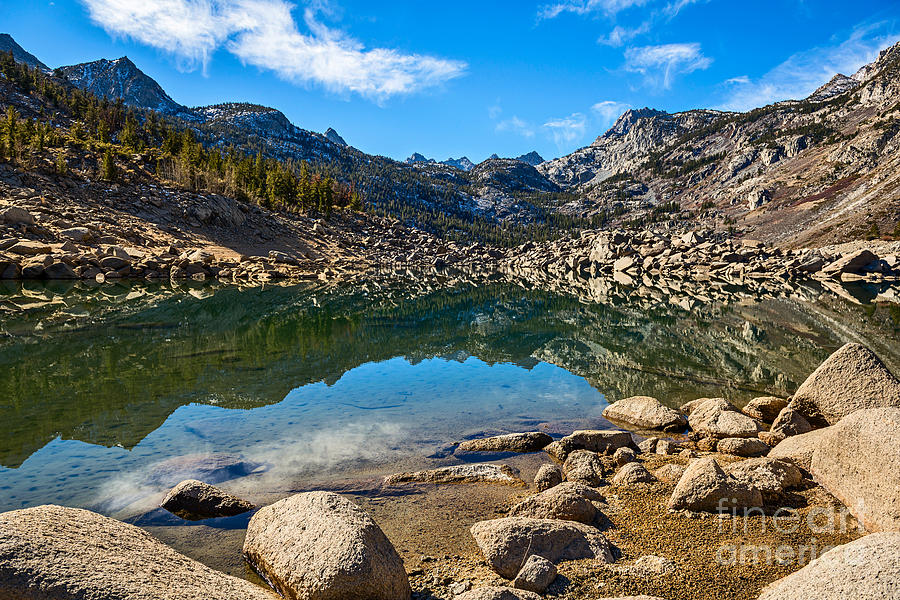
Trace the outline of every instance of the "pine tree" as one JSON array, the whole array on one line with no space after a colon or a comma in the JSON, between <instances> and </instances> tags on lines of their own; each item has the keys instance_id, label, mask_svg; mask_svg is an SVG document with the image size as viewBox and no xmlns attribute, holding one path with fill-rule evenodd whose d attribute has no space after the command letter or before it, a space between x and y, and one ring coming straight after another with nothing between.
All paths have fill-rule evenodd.
<instances>
[{"instance_id":1,"label":"pine tree","mask_svg":"<svg viewBox=\"0 0 900 600\"><path fill-rule=\"evenodd\" d=\"M101 178L108 181L114 181L117 176L117 169L114 157L111 148L108 147L105 152L102 160L101 169Z\"/></svg>"},{"instance_id":2,"label":"pine tree","mask_svg":"<svg viewBox=\"0 0 900 600\"><path fill-rule=\"evenodd\" d=\"M65 151L63 150L57 154L56 161L56 170L59 175L66 175L68 171L67 164L65 157Z\"/></svg>"}]
</instances>

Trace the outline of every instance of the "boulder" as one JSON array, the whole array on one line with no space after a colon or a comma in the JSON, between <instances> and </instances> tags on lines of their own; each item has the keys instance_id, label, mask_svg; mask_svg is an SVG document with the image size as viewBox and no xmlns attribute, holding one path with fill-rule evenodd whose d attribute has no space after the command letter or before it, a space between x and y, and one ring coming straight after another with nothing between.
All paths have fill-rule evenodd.
<instances>
[{"instance_id":1,"label":"boulder","mask_svg":"<svg viewBox=\"0 0 900 600\"><path fill-rule=\"evenodd\" d=\"M59 233L60 237L77 242L83 242L89 240L92 236L91 231L85 227L74 227L62 230Z\"/></svg>"},{"instance_id":2,"label":"boulder","mask_svg":"<svg viewBox=\"0 0 900 600\"><path fill-rule=\"evenodd\" d=\"M675 488L668 505L672 510L683 510L715 512L725 510L758 507L763 505L762 495L758 489L749 486L725 472L713 458L703 458L693 462L688 466Z\"/></svg>"},{"instance_id":3,"label":"boulder","mask_svg":"<svg viewBox=\"0 0 900 600\"><path fill-rule=\"evenodd\" d=\"M630 462L621 467L612 479L612 484L621 486L630 485L641 483L651 483L655 481L654 477L641 463L635 462Z\"/></svg>"},{"instance_id":4,"label":"boulder","mask_svg":"<svg viewBox=\"0 0 900 600\"><path fill-rule=\"evenodd\" d=\"M813 429L810 423L797 411L789 407L785 407L778 415L775 419L770 430L774 434L778 436L788 437L807 433Z\"/></svg>"},{"instance_id":5,"label":"boulder","mask_svg":"<svg viewBox=\"0 0 900 600\"><path fill-rule=\"evenodd\" d=\"M50 245L40 242L25 240L18 242L8 249L9 252L20 255L31 256L47 254L51 253L52 249Z\"/></svg>"},{"instance_id":6,"label":"boulder","mask_svg":"<svg viewBox=\"0 0 900 600\"><path fill-rule=\"evenodd\" d=\"M638 443L638 448L640 452L645 453L654 453L659 439L655 437L650 437Z\"/></svg>"},{"instance_id":7,"label":"boulder","mask_svg":"<svg viewBox=\"0 0 900 600\"><path fill-rule=\"evenodd\" d=\"M611 454L620 447L630 447L634 445L631 435L628 431L606 430L578 430L565 437L548 445L545 449L550 455L563 463L570 453L577 450L587 450L604 454Z\"/></svg>"},{"instance_id":8,"label":"boulder","mask_svg":"<svg viewBox=\"0 0 900 600\"><path fill-rule=\"evenodd\" d=\"M788 405L788 400L772 396L754 398L745 405L742 412L751 418L769 423L773 421L784 408Z\"/></svg>"},{"instance_id":9,"label":"boulder","mask_svg":"<svg viewBox=\"0 0 900 600\"><path fill-rule=\"evenodd\" d=\"M613 459L618 467L626 464L637 460L636 455L633 449L625 447L616 450L613 455Z\"/></svg>"},{"instance_id":10,"label":"boulder","mask_svg":"<svg viewBox=\"0 0 900 600\"><path fill-rule=\"evenodd\" d=\"M655 447L655 453L661 455L670 455L678 453L681 449L680 445L675 441L668 439L659 439Z\"/></svg>"},{"instance_id":11,"label":"boulder","mask_svg":"<svg viewBox=\"0 0 900 600\"><path fill-rule=\"evenodd\" d=\"M833 430L829 427L811 431L807 433L786 438L771 449L768 455L769 458L787 459L803 470L809 471L813 454L815 450L830 433Z\"/></svg>"},{"instance_id":12,"label":"boulder","mask_svg":"<svg viewBox=\"0 0 900 600\"><path fill-rule=\"evenodd\" d=\"M606 471L606 467L598 454L587 450L576 450L569 455L563 466L563 472L567 481L581 483L588 486L597 487L605 484L603 477Z\"/></svg>"},{"instance_id":13,"label":"boulder","mask_svg":"<svg viewBox=\"0 0 900 600\"><path fill-rule=\"evenodd\" d=\"M799 570L768 585L759 596L759 600L880 600L897 597L898 585L900 581L900 532L883 532L868 535L849 543L838 546L826 552Z\"/></svg>"},{"instance_id":14,"label":"boulder","mask_svg":"<svg viewBox=\"0 0 900 600\"><path fill-rule=\"evenodd\" d=\"M815 481L840 500L868 531L900 531L900 408L882 408L858 411L842 419L820 442L812 454L810 471Z\"/></svg>"},{"instance_id":15,"label":"boulder","mask_svg":"<svg viewBox=\"0 0 900 600\"><path fill-rule=\"evenodd\" d=\"M185 480L176 485L167 493L160 506L172 513L188 520L195 520L238 515L253 509L253 504L232 495L214 486L195 480Z\"/></svg>"},{"instance_id":16,"label":"boulder","mask_svg":"<svg viewBox=\"0 0 900 600\"><path fill-rule=\"evenodd\" d=\"M541 596L535 593L525 590L519 590L506 587L490 586L475 589L456 596L453 600L541 600Z\"/></svg>"},{"instance_id":17,"label":"boulder","mask_svg":"<svg viewBox=\"0 0 900 600\"><path fill-rule=\"evenodd\" d=\"M685 403L680 406L679 411L683 414L688 416L692 413L694 409L703 404L711 398L700 398Z\"/></svg>"},{"instance_id":18,"label":"boulder","mask_svg":"<svg viewBox=\"0 0 900 600\"><path fill-rule=\"evenodd\" d=\"M804 381L792 398L791 407L798 411L813 425L820 426L837 423L840 419L859 409L900 406L900 382L871 350L859 344L850 343L845 345L830 356Z\"/></svg>"},{"instance_id":19,"label":"boulder","mask_svg":"<svg viewBox=\"0 0 900 600\"><path fill-rule=\"evenodd\" d=\"M34 216L28 211L20 207L14 206L5 206L0 209L0 222L16 225L16 224L35 225L36 223Z\"/></svg>"},{"instance_id":20,"label":"boulder","mask_svg":"<svg viewBox=\"0 0 900 600\"><path fill-rule=\"evenodd\" d=\"M111 600L134 599L177 600L279 600L277 595L245 580L233 577L207 567L173 550L139 528L86 510L47 505L0 514L0 598L20 600Z\"/></svg>"},{"instance_id":21,"label":"boulder","mask_svg":"<svg viewBox=\"0 0 900 600\"><path fill-rule=\"evenodd\" d=\"M695 431L702 435L719 438L736 437L756 438L761 429L757 421L735 410L731 404L723 398L712 398L693 408L688 418L689 425Z\"/></svg>"},{"instance_id":22,"label":"boulder","mask_svg":"<svg viewBox=\"0 0 900 600\"><path fill-rule=\"evenodd\" d=\"M653 474L656 479L668 483L677 483L685 472L685 466L677 463L669 463L655 470Z\"/></svg>"},{"instance_id":23,"label":"boulder","mask_svg":"<svg viewBox=\"0 0 900 600\"><path fill-rule=\"evenodd\" d=\"M557 568L552 562L540 556L532 554L528 558L522 568L513 581L513 586L518 589L522 589L540 594L544 592L553 582L557 576Z\"/></svg>"},{"instance_id":24,"label":"boulder","mask_svg":"<svg viewBox=\"0 0 900 600\"><path fill-rule=\"evenodd\" d=\"M863 249L843 255L842 257L830 263L821 269L821 274L829 276L838 276L844 273L859 273L867 265L879 258L869 250Z\"/></svg>"},{"instance_id":25,"label":"boulder","mask_svg":"<svg viewBox=\"0 0 900 600\"><path fill-rule=\"evenodd\" d=\"M525 433L516 433L464 441L458 447L459 451L472 452L508 452L527 453L540 451L554 440L548 435L540 432L529 432Z\"/></svg>"},{"instance_id":26,"label":"boulder","mask_svg":"<svg viewBox=\"0 0 900 600\"><path fill-rule=\"evenodd\" d=\"M63 262L55 262L43 269L43 276L48 279L55 280L78 279L79 277L77 273L67 264Z\"/></svg>"},{"instance_id":27,"label":"boulder","mask_svg":"<svg viewBox=\"0 0 900 600\"><path fill-rule=\"evenodd\" d=\"M787 490L800 484L803 480L803 475L799 468L789 460L765 457L761 457L733 463L725 467L725 472L735 478L745 486L756 488L762 493L764 501L776 500Z\"/></svg>"},{"instance_id":28,"label":"boulder","mask_svg":"<svg viewBox=\"0 0 900 600\"><path fill-rule=\"evenodd\" d=\"M606 563L613 563L612 547L606 538L594 527L571 521L535 519L519 517L510 517L475 523L470 530L477 544L493 570L503 577L513 579L529 555L536 554L556 563L562 561L589 558L598 559Z\"/></svg>"},{"instance_id":29,"label":"boulder","mask_svg":"<svg viewBox=\"0 0 900 600\"><path fill-rule=\"evenodd\" d=\"M502 465L480 463L458 465L423 471L398 473L385 477L383 485L396 485L402 483L422 483L445 484L485 482L516 486L524 486L525 482L519 478L517 473L507 465Z\"/></svg>"},{"instance_id":30,"label":"boulder","mask_svg":"<svg viewBox=\"0 0 900 600\"><path fill-rule=\"evenodd\" d=\"M621 422L642 429L657 429L667 431L676 431L683 430L687 424L685 417L676 411L661 404L657 399L647 396L633 396L610 404L603 412L603 416L609 420Z\"/></svg>"},{"instance_id":31,"label":"boulder","mask_svg":"<svg viewBox=\"0 0 900 600\"><path fill-rule=\"evenodd\" d=\"M545 491L559 484L563 481L563 473L559 466L550 463L541 465L538 470L534 480L535 485L539 491Z\"/></svg>"},{"instance_id":32,"label":"boulder","mask_svg":"<svg viewBox=\"0 0 900 600\"><path fill-rule=\"evenodd\" d=\"M244 558L284 597L300 600L400 600L410 598L411 590L403 562L391 543L368 514L349 500L331 492L308 492L295 495L260 509L249 522L243 549Z\"/></svg>"},{"instance_id":33,"label":"boulder","mask_svg":"<svg viewBox=\"0 0 900 600\"><path fill-rule=\"evenodd\" d=\"M717 441L716 450L719 452L744 457L763 456L769 452L770 448L766 443L757 438L725 438Z\"/></svg>"},{"instance_id":34,"label":"boulder","mask_svg":"<svg viewBox=\"0 0 900 600\"><path fill-rule=\"evenodd\" d=\"M572 482L565 482L527 498L513 507L508 516L526 517L538 519L550 519L567 520L590 524L595 522L600 512L595 503L602 503L606 499L594 489L583 484Z\"/></svg>"}]
</instances>

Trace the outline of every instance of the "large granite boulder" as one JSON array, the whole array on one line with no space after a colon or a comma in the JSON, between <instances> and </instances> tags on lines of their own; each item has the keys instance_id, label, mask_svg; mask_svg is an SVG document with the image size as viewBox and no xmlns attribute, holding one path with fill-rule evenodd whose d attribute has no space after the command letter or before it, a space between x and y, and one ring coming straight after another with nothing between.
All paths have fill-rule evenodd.
<instances>
[{"instance_id":1,"label":"large granite boulder","mask_svg":"<svg viewBox=\"0 0 900 600\"><path fill-rule=\"evenodd\" d=\"M792 398L790 406L799 412L813 425L822 426L836 423L846 416L860 409L887 407L900 407L900 382L871 350L859 344L848 343L831 355L803 382Z\"/></svg>"},{"instance_id":2,"label":"large granite boulder","mask_svg":"<svg viewBox=\"0 0 900 600\"><path fill-rule=\"evenodd\" d=\"M763 506L762 496L759 490L726 473L713 458L697 459L689 465L675 487L668 505L672 510L684 510L714 512Z\"/></svg>"},{"instance_id":3,"label":"large granite boulder","mask_svg":"<svg viewBox=\"0 0 900 600\"><path fill-rule=\"evenodd\" d=\"M411 589L402 560L389 540L368 514L349 500L331 492L308 492L295 495L260 509L249 522L243 549L245 559L285 597L300 600L401 600L411 598Z\"/></svg>"},{"instance_id":4,"label":"large granite boulder","mask_svg":"<svg viewBox=\"0 0 900 600\"><path fill-rule=\"evenodd\" d=\"M612 547L604 535L592 526L570 521L510 517L475 523L470 530L476 542L493 570L507 579L513 579L527 558L534 553L554 563L562 561L589 558L599 559L607 563L613 563Z\"/></svg>"},{"instance_id":5,"label":"large granite boulder","mask_svg":"<svg viewBox=\"0 0 900 600\"><path fill-rule=\"evenodd\" d=\"M509 516L527 517L531 518L569 520L589 524L594 523L600 513L596 503L601 503L605 501L604 497L596 490L583 484L572 482L564 482L545 491L529 497L513 507L509 512Z\"/></svg>"},{"instance_id":6,"label":"large granite boulder","mask_svg":"<svg viewBox=\"0 0 900 600\"><path fill-rule=\"evenodd\" d=\"M767 454L770 449L768 445L758 438L724 438L717 441L716 446L716 451L722 453L745 457L761 456Z\"/></svg>"},{"instance_id":7,"label":"large granite boulder","mask_svg":"<svg viewBox=\"0 0 900 600\"><path fill-rule=\"evenodd\" d=\"M775 435L782 438L799 435L807 433L813 429L811 425L805 417L798 411L790 407L787 407L778 414L773 423L770 432Z\"/></svg>"},{"instance_id":8,"label":"large granite boulder","mask_svg":"<svg viewBox=\"0 0 900 600\"><path fill-rule=\"evenodd\" d=\"M830 433L833 428L827 427L820 429L813 430L807 433L789 437L780 442L769 451L768 458L788 459L803 470L809 471L813 453Z\"/></svg>"},{"instance_id":9,"label":"large granite boulder","mask_svg":"<svg viewBox=\"0 0 900 600\"><path fill-rule=\"evenodd\" d=\"M678 412L661 404L657 399L647 396L634 396L611 403L603 412L603 416L609 420L624 423L642 429L655 429L667 431L676 431L683 430L687 424L686 418Z\"/></svg>"},{"instance_id":10,"label":"large granite boulder","mask_svg":"<svg viewBox=\"0 0 900 600\"><path fill-rule=\"evenodd\" d=\"M513 581L513 586L518 589L522 589L537 593L543 593L553 582L557 578L558 571L555 565L550 561L540 556L532 554L530 555Z\"/></svg>"},{"instance_id":11,"label":"large granite boulder","mask_svg":"<svg viewBox=\"0 0 900 600\"><path fill-rule=\"evenodd\" d=\"M645 468L643 464L636 462L630 462L621 467L612 479L612 485L624 486L642 483L651 483L656 481L655 477Z\"/></svg>"},{"instance_id":12,"label":"large granite boulder","mask_svg":"<svg viewBox=\"0 0 900 600\"><path fill-rule=\"evenodd\" d=\"M767 586L759 596L759 600L880 600L898 597L898 583L900 579L900 533L894 532L872 533L849 543L838 546L826 552L801 569Z\"/></svg>"},{"instance_id":13,"label":"large granite boulder","mask_svg":"<svg viewBox=\"0 0 900 600\"><path fill-rule=\"evenodd\" d=\"M506 452L527 453L540 451L554 440L548 435L540 432L528 432L524 433L516 433L464 441L458 445L458 450L464 452Z\"/></svg>"},{"instance_id":14,"label":"large granite boulder","mask_svg":"<svg viewBox=\"0 0 900 600\"><path fill-rule=\"evenodd\" d=\"M194 520L238 515L254 508L252 503L236 497L214 486L195 480L185 480L178 484L167 493L160 506L176 515L189 520Z\"/></svg>"},{"instance_id":15,"label":"large granite boulder","mask_svg":"<svg viewBox=\"0 0 900 600\"><path fill-rule=\"evenodd\" d=\"M809 469L815 481L839 499L858 520L870 531L900 531L900 408L882 408L857 411L830 428L829 434L823 438L814 451Z\"/></svg>"},{"instance_id":16,"label":"large granite boulder","mask_svg":"<svg viewBox=\"0 0 900 600\"><path fill-rule=\"evenodd\" d=\"M278 600L277 595L250 582L223 574L191 559L166 546L141 529L86 510L47 505L0 514L0 599L9 600L188 600Z\"/></svg>"},{"instance_id":17,"label":"large granite boulder","mask_svg":"<svg viewBox=\"0 0 900 600\"><path fill-rule=\"evenodd\" d=\"M755 438L762 429L757 421L738 411L725 398L712 398L693 408L688 418L691 429L704 436L718 438Z\"/></svg>"}]
</instances>

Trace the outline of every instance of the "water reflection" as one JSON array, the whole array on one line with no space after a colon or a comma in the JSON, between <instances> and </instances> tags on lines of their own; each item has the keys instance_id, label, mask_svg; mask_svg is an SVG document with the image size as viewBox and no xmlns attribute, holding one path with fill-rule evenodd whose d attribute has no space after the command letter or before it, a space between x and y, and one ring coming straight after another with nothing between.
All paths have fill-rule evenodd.
<instances>
[{"instance_id":1,"label":"water reflection","mask_svg":"<svg viewBox=\"0 0 900 600\"><path fill-rule=\"evenodd\" d=\"M850 339L870 345L897 371L900 314L887 289L843 288L841 295L809 283L758 289L648 281L622 286L611 280L585 280L533 286L501 281L477 284L417 279L386 285L373 281L342 286L321 284L244 289L214 285L150 285L131 283L99 286L71 283L0 286L0 410L0 509L50 502L94 507L110 514L147 511L158 492L188 475L252 482L256 488L288 490L305 482L417 463L465 435L543 428L557 432L598 424L604 403L632 394L650 394L673 406L700 395L724 395L740 401L762 393L789 394L828 353Z\"/></svg>"}]
</instances>

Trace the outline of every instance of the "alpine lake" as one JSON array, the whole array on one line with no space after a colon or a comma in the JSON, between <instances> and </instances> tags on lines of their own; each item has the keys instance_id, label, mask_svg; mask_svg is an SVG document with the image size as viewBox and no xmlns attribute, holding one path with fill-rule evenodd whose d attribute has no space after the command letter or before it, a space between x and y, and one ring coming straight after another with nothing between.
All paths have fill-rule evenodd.
<instances>
[{"instance_id":1,"label":"alpine lake","mask_svg":"<svg viewBox=\"0 0 900 600\"><path fill-rule=\"evenodd\" d=\"M237 555L225 562L198 549L210 543L237 546L249 515L189 523L157 507L165 492L184 478L202 479L261 504L307 489L334 489L369 499L379 497L379 480L390 473L496 458L455 457L454 442L501 433L542 430L558 438L576 429L614 427L600 415L609 402L633 395L651 395L672 408L699 397L726 397L738 405L760 395L787 396L833 351L850 340L871 347L894 372L900 372L900 306L896 290L864 285L823 287L814 282L793 283L775 291L740 288L626 287L611 281L578 290L540 289L500 278L475 284L410 277L340 284L320 282L247 288L215 283L0 283L0 512L49 503L86 508L148 528L179 549L234 574L248 576Z\"/></svg>"}]
</instances>

